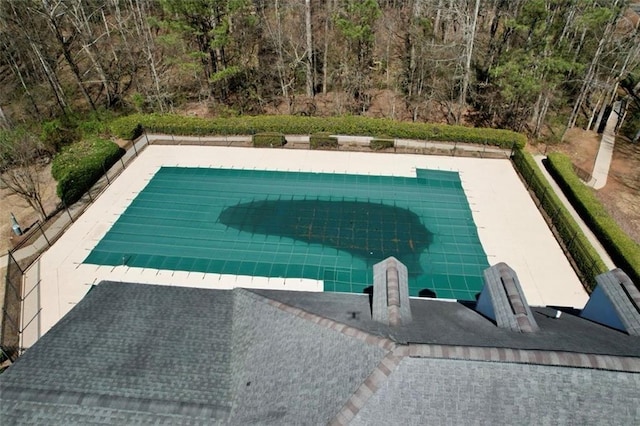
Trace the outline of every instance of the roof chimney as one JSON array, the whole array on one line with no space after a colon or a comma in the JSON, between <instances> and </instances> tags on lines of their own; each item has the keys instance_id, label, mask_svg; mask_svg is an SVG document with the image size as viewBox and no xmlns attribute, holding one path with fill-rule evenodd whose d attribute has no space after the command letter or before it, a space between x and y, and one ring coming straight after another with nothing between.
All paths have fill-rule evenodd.
<instances>
[{"instance_id":1,"label":"roof chimney","mask_svg":"<svg viewBox=\"0 0 640 426\"><path fill-rule=\"evenodd\" d=\"M495 321L498 327L520 332L537 332L539 328L528 305L515 271L506 264L501 262L484 270L484 286L476 306L476 310L487 317Z\"/></svg>"},{"instance_id":2,"label":"roof chimney","mask_svg":"<svg viewBox=\"0 0 640 426\"><path fill-rule=\"evenodd\" d=\"M581 314L582 317L619 330L634 336L640 336L640 292L625 272L618 268L596 276L597 285Z\"/></svg>"},{"instance_id":3,"label":"roof chimney","mask_svg":"<svg viewBox=\"0 0 640 426\"><path fill-rule=\"evenodd\" d=\"M386 325L396 326L407 324L412 320L409 302L408 287L408 274L406 266L404 265L394 257L390 257L373 266L374 272L374 280L372 314L373 320L380 322Z\"/></svg>"}]
</instances>

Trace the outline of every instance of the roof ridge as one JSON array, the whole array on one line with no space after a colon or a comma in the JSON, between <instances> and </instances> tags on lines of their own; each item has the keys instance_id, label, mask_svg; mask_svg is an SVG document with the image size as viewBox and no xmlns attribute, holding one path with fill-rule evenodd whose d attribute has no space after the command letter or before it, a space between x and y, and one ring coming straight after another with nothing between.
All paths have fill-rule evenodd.
<instances>
[{"instance_id":1,"label":"roof ridge","mask_svg":"<svg viewBox=\"0 0 640 426\"><path fill-rule=\"evenodd\" d=\"M398 346L395 342L388 338L377 336L341 322L309 312L303 309L275 300L263 295L252 292L246 289L235 288L251 296L256 300L270 305L278 309L318 325L357 339L371 345L379 347L388 351L392 351Z\"/></svg>"},{"instance_id":2,"label":"roof ridge","mask_svg":"<svg viewBox=\"0 0 640 426\"><path fill-rule=\"evenodd\" d=\"M534 349L517 349L490 347L483 347L452 345L410 344L405 346L400 346L397 351L398 355L419 358L433 358L514 363L583 368L640 373L640 359L635 357L579 353L564 351L553 351Z\"/></svg>"},{"instance_id":3,"label":"roof ridge","mask_svg":"<svg viewBox=\"0 0 640 426\"><path fill-rule=\"evenodd\" d=\"M406 344L398 343L388 338L377 336L337 321L307 311L253 292L249 290L237 288L253 298L296 316L324 327L341 333L387 350L400 357L432 358L532 364L566 367L582 368L640 373L640 358L629 356L608 355L537 349L519 349L513 348L449 345L410 343Z\"/></svg>"},{"instance_id":4,"label":"roof ridge","mask_svg":"<svg viewBox=\"0 0 640 426\"><path fill-rule=\"evenodd\" d=\"M328 424L336 426L345 425L349 424L351 421L366 404L369 399L374 395L396 368L405 356L399 353L398 348L388 352L372 372L345 403L335 416Z\"/></svg>"}]
</instances>

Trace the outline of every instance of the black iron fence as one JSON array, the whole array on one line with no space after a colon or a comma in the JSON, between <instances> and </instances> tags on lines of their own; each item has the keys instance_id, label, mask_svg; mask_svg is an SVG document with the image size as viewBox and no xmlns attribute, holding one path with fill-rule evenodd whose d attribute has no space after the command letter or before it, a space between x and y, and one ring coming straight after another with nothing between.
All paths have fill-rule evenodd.
<instances>
[{"instance_id":1,"label":"black iron fence","mask_svg":"<svg viewBox=\"0 0 640 426\"><path fill-rule=\"evenodd\" d=\"M0 349L13 361L19 356L23 349L21 335L29 328L39 327L39 304L29 303L27 311L24 310L25 300L36 297L39 293L39 278L25 289L25 274L38 259L91 204L138 155L149 143L148 138L144 135L132 145L118 162L108 169L104 167L102 176L83 196L79 201L70 206L61 203L56 211L45 222L37 222L28 228L21 237L21 241L8 252L5 277L4 304L2 310L0 332Z\"/></svg>"}]
</instances>

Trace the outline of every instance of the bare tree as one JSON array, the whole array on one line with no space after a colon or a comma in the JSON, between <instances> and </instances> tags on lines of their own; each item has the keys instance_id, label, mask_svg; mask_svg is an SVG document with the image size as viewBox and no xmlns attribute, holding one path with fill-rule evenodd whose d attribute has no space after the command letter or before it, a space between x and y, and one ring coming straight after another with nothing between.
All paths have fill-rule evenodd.
<instances>
[{"instance_id":1,"label":"bare tree","mask_svg":"<svg viewBox=\"0 0 640 426\"><path fill-rule=\"evenodd\" d=\"M8 189L28 203L38 214L42 220L46 219L47 213L44 206L40 175L42 168L38 159L39 155L46 154L41 144L36 138L25 132L17 131L0 134L0 180Z\"/></svg>"}]
</instances>

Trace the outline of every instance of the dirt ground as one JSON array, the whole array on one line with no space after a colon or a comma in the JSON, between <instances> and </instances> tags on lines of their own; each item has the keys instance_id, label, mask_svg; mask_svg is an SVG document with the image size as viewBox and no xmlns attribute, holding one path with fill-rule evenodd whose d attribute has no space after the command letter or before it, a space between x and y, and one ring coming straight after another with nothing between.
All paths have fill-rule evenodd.
<instances>
[{"instance_id":1,"label":"dirt ground","mask_svg":"<svg viewBox=\"0 0 640 426\"><path fill-rule=\"evenodd\" d=\"M607 183L605 187L594 192L611 215L625 232L640 244L640 145L631 143L621 138L616 138L613 158ZM574 165L587 172L592 171L599 144L600 137L596 132L577 129L571 129L565 137L565 143L547 147L548 152L553 151L560 151L570 156ZM540 150L546 148L543 146L536 147Z\"/></svg>"},{"instance_id":2,"label":"dirt ground","mask_svg":"<svg viewBox=\"0 0 640 426\"><path fill-rule=\"evenodd\" d=\"M21 198L14 194L0 182L0 253L5 255L7 250L11 248L21 240L12 232L11 213L13 213L22 229L26 229L33 225L39 218L37 213ZM60 201L56 194L56 182L51 176L51 166L49 163L40 170L41 187L45 210L49 213L53 212Z\"/></svg>"}]
</instances>

